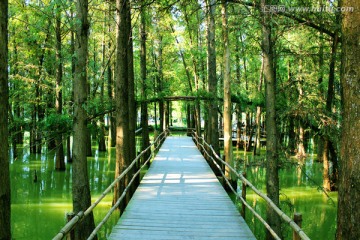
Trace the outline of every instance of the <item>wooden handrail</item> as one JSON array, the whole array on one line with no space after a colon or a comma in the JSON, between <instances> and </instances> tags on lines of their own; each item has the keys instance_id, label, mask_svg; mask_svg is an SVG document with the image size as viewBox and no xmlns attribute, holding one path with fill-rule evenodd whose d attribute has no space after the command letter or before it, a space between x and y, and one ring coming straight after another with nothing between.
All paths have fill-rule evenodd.
<instances>
[{"instance_id":1,"label":"wooden handrail","mask_svg":"<svg viewBox=\"0 0 360 240\"><path fill-rule=\"evenodd\" d=\"M52 240L60 240L64 238L76 225L79 222L85 217L89 215L93 210L101 201L122 178L133 168L136 163L146 152L150 150L152 146L156 146L154 150L157 150L162 144L156 145L157 142L162 142L163 139L166 138L169 132L167 128L166 130L161 133L150 145L139 154L136 157L128 167L117 177L101 195L89 208L85 210L85 212L82 211L75 215L59 232ZM111 214L117 207L126 194L129 187L133 183L136 176L140 173L140 169L144 167L150 160L154 152L149 157L136 173L133 176L128 185L124 190L122 194L115 204L110 210L103 220L100 224L100 227L96 227L93 232L89 237L91 240L96 234L100 228L110 216Z\"/></svg>"},{"instance_id":2,"label":"wooden handrail","mask_svg":"<svg viewBox=\"0 0 360 240\"><path fill-rule=\"evenodd\" d=\"M193 131L193 137L206 153L212 160L220 171L227 183L235 194L241 199L248 208L250 207L246 202L233 188L225 176L220 167L215 160L207 151L204 145L211 149L213 156L220 162L225 165L244 183L248 186L258 195L265 200L265 201L284 221L290 225L293 231L297 232L301 239L306 240L311 240L300 227L289 217L272 202L273 201L260 191L248 180L241 174L236 171L233 167L219 157L213 148L203 138L198 136L196 132ZM203 144L200 143L198 139L202 139ZM265 221L259 219L264 225Z\"/></svg>"}]
</instances>

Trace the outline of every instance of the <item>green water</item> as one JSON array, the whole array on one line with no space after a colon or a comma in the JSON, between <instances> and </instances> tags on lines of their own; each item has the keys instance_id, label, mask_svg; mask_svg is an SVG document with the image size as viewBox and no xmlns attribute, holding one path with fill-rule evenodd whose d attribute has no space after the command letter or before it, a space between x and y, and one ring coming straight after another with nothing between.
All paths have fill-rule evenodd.
<instances>
[{"instance_id":1,"label":"green water","mask_svg":"<svg viewBox=\"0 0 360 240\"><path fill-rule=\"evenodd\" d=\"M66 213L71 212L72 208L71 186L72 182L71 169L71 165L67 164L66 172L55 171L55 161L53 152L41 154L29 154L28 148L19 148L19 158L11 161L10 169L11 173L12 205L12 223L13 239L52 239L66 223ZM114 172L115 160L114 162L115 151L114 147L107 152L97 152L95 146L93 149L94 157L88 157L88 165L90 176L90 185L93 202L95 201L111 182L114 178ZM112 194L108 194L98 207L94 210L95 220L97 223L101 221L111 207L112 199ZM105 239L118 219L118 213L115 213L102 228L99 234L100 239ZM38 181L34 182L35 169L37 173Z\"/></svg>"},{"instance_id":2,"label":"green water","mask_svg":"<svg viewBox=\"0 0 360 240\"><path fill-rule=\"evenodd\" d=\"M327 197L318 187L322 185L322 164L315 161L317 155L310 155L298 166L292 163L282 164L279 174L280 182L280 194L281 208L286 214L292 218L294 212L298 212L302 214L302 227L305 233L312 239L324 239L328 240L335 239L337 206L337 192L329 193ZM246 167L247 178L260 190L265 194L265 178L266 170L260 163L264 160L261 156L255 161L249 153L245 158L244 153L239 151L235 152L235 157L243 159L247 158L247 162L250 166ZM252 214L248 209L246 212L246 221L253 232L258 239L265 239L265 231L263 225ZM256 194L248 188L247 193L247 202L265 219L265 211L266 207L264 201ZM290 228L287 224L282 224L282 239L292 239L292 232ZM244 162L237 161L241 169L244 169ZM238 204L239 208L242 205Z\"/></svg>"},{"instance_id":3,"label":"green water","mask_svg":"<svg viewBox=\"0 0 360 240\"><path fill-rule=\"evenodd\" d=\"M17 160L11 159L10 168L11 172L12 202L12 223L13 239L41 240L52 239L66 223L66 213L72 212L71 187L72 183L71 164L67 164L66 171L62 172L55 171L55 165L54 152L48 152L40 155L30 154L28 148L19 146ZM331 201L321 192L317 190L317 183L322 183L322 166L314 161L314 156L310 156L304 163L302 170L293 165L284 165L280 171L281 198L282 202L281 207L290 217L294 211L303 213L303 229L311 239L334 239L336 218L337 193L330 193ZM93 201L97 199L104 190L114 180L115 156L115 149L113 148L106 152L98 152L94 144L93 149L93 157L88 157L88 165L90 176L90 185ZM260 166L251 166L246 169L248 179L258 188L265 192L265 169ZM94 211L95 221L99 223L111 207L112 199L111 192ZM246 215L246 221L258 239L264 239L264 227L248 211ZM265 216L265 203L248 189L247 200L261 215ZM110 233L118 218L118 213L114 213L99 233L99 239L105 239ZM284 239L291 239L291 233L288 227L284 225ZM235 151L234 157L244 159L244 153ZM33 182L35 169L38 177L37 183ZM248 155L248 163L255 161ZM239 167L244 166L243 162L238 162ZM184 135L177 133L173 133L177 135Z\"/></svg>"}]
</instances>

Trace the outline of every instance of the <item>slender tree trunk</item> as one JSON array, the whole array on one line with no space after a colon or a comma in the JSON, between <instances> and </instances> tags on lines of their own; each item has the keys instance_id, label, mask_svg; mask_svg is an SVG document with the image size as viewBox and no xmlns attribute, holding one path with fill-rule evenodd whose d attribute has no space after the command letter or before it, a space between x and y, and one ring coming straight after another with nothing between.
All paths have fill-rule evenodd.
<instances>
[{"instance_id":1,"label":"slender tree trunk","mask_svg":"<svg viewBox=\"0 0 360 240\"><path fill-rule=\"evenodd\" d=\"M187 129L191 128L191 115L190 108L190 104L186 104L186 115Z\"/></svg>"},{"instance_id":2,"label":"slender tree trunk","mask_svg":"<svg viewBox=\"0 0 360 240\"><path fill-rule=\"evenodd\" d=\"M303 158L306 156L305 145L304 146L305 140L304 123L303 116L299 116L298 119L298 130L297 157L299 158ZM298 101L300 103L302 102L304 97L303 90L303 84L304 80L301 75L299 78L298 85L298 90L299 94ZM300 59L299 62L299 70L300 76L303 72L302 67L303 69L302 59Z\"/></svg>"},{"instance_id":3,"label":"slender tree trunk","mask_svg":"<svg viewBox=\"0 0 360 240\"><path fill-rule=\"evenodd\" d=\"M264 60L264 78L266 86L266 129L267 133L266 154L266 188L268 197L279 207L279 188L278 165L277 140L276 117L276 110L275 106L276 100L276 83L273 58L273 51L274 43L271 34L271 29L270 25L271 17L268 12L262 12L263 16L262 29L262 52ZM275 211L271 208L267 206L267 221L273 230L281 237L281 222L279 217ZM270 5L269 0L262 0L261 2L262 10L265 5ZM267 239L272 239L271 233L267 232Z\"/></svg>"},{"instance_id":4,"label":"slender tree trunk","mask_svg":"<svg viewBox=\"0 0 360 240\"><path fill-rule=\"evenodd\" d=\"M63 72L62 55L61 50L62 52L61 29L61 9L59 5L57 5L56 10L56 25L55 29L56 35L56 58L57 62L56 85L56 100L55 104L56 112L59 116L62 114L63 105L62 96L62 80ZM65 162L63 142L63 138L62 133L58 133L55 140L56 148L56 170L65 171Z\"/></svg>"},{"instance_id":5,"label":"slender tree trunk","mask_svg":"<svg viewBox=\"0 0 360 240\"><path fill-rule=\"evenodd\" d=\"M329 141L327 140L325 140L323 146L323 152L321 157L323 161L323 186L324 190L329 191L331 190L331 184L329 174L329 166L330 168L329 159L329 154L328 156L329 150Z\"/></svg>"},{"instance_id":6,"label":"slender tree trunk","mask_svg":"<svg viewBox=\"0 0 360 240\"><path fill-rule=\"evenodd\" d=\"M165 102L164 111L164 118L163 116L164 122L164 130L169 128L169 101L167 101Z\"/></svg>"},{"instance_id":7,"label":"slender tree trunk","mask_svg":"<svg viewBox=\"0 0 360 240\"><path fill-rule=\"evenodd\" d=\"M110 101L114 100L113 91L113 70L111 61L108 65L107 74L107 84L108 88L107 89L108 97ZM110 113L110 131L109 135L110 139L110 145L111 147L115 147L116 145L116 120L114 115L116 115L114 113ZM108 32L114 31L113 30L111 26L111 21L109 21L108 26ZM112 4L109 4L109 8L108 13L110 16L112 12ZM111 41L109 41L108 44L108 49L111 49ZM112 105L111 103L111 107L113 107Z\"/></svg>"},{"instance_id":8,"label":"slender tree trunk","mask_svg":"<svg viewBox=\"0 0 360 240\"><path fill-rule=\"evenodd\" d=\"M297 151L295 151L296 143L295 138L296 138L295 127L295 118L293 116L289 116L289 120L288 135L289 140L288 144L288 148L291 154L293 154Z\"/></svg>"},{"instance_id":9,"label":"slender tree trunk","mask_svg":"<svg viewBox=\"0 0 360 240\"><path fill-rule=\"evenodd\" d=\"M71 58L71 68L72 82L71 99L71 103L75 102L74 101L74 91L75 67L76 63L75 48L75 31L76 31L74 26L72 26L70 32L70 53L72 57ZM67 138L67 160L68 164L73 162L72 152L74 145L74 140L71 148L71 136L70 134ZM74 21L74 13L72 8L70 8L71 20L73 23ZM72 106L69 106L69 113L70 115L74 113L74 110Z\"/></svg>"},{"instance_id":10,"label":"slender tree trunk","mask_svg":"<svg viewBox=\"0 0 360 240\"><path fill-rule=\"evenodd\" d=\"M224 71L224 108L223 112L224 120L224 151L225 161L234 168L232 145L232 120L231 116L232 114L231 91L231 84L230 61L230 51L228 31L228 23L227 8L225 0L222 0L221 4L222 6L222 28L224 51L223 57ZM228 167L225 167L225 174L233 186L236 186L236 178L235 176Z\"/></svg>"},{"instance_id":11,"label":"slender tree trunk","mask_svg":"<svg viewBox=\"0 0 360 240\"><path fill-rule=\"evenodd\" d=\"M102 152L106 151L105 134L105 123L104 116L101 116L99 120L99 129L98 150ZM105 12L104 16L105 22L104 20L103 31L102 51L102 69L106 68L105 67L106 50L105 37L106 22L108 21L107 18L107 13ZM105 92L104 88L105 86L104 82L105 82L104 74L102 74L100 86L100 100L103 104L104 100L104 96ZM103 111L104 109L102 106L101 110Z\"/></svg>"},{"instance_id":12,"label":"slender tree trunk","mask_svg":"<svg viewBox=\"0 0 360 240\"><path fill-rule=\"evenodd\" d=\"M91 205L91 199L89 181L87 166L86 149L87 119L87 113L84 107L86 104L88 91L87 88L87 74L88 42L89 27L88 16L88 0L79 0L76 4L77 13L76 16L77 23L76 42L76 60L75 67L74 90L74 124L73 128L74 132L73 167L73 172L72 177L73 187L72 191L73 197L73 211L77 213L86 209ZM91 212L75 229L75 239L85 239L91 233L95 226L93 214Z\"/></svg>"},{"instance_id":13,"label":"slender tree trunk","mask_svg":"<svg viewBox=\"0 0 360 240\"><path fill-rule=\"evenodd\" d=\"M12 142L13 158L16 159L18 154L17 153L17 144L23 143L23 135L22 126L14 121L12 121L13 123L13 132L11 135ZM15 93L13 97L13 103L12 101L13 109L14 109L13 113L13 117L10 110L10 116L13 120L16 119L20 119L21 117L21 111L20 107L19 94L15 91L18 87L19 83L13 83L13 88ZM14 47L13 54L14 62L17 63L18 61L18 54L17 47L16 38L13 38L13 43ZM17 64L13 64L12 69L13 73L11 74L16 75L19 73L18 69ZM11 106L10 104L10 108L11 110Z\"/></svg>"},{"instance_id":14,"label":"slender tree trunk","mask_svg":"<svg viewBox=\"0 0 360 240\"><path fill-rule=\"evenodd\" d=\"M116 116L116 161L115 178L117 177L125 170L129 163L129 116L128 118L129 111L128 102L129 104L128 95L128 56L127 52L128 44L128 32L123 30L127 28L127 4L128 0L116 0L116 18L117 22L116 33L116 42L117 46L116 55L116 70L115 77L116 75L115 88L115 100L116 104L115 108ZM114 194L114 202L116 202L121 195L128 183L128 175L122 180L116 184ZM126 205L126 201L122 201L123 203L119 207L121 213L123 213Z\"/></svg>"},{"instance_id":15,"label":"slender tree trunk","mask_svg":"<svg viewBox=\"0 0 360 240\"><path fill-rule=\"evenodd\" d=\"M304 126L303 121L302 119L298 119L298 142L297 157L300 158L304 158L306 155L304 143L305 139Z\"/></svg>"},{"instance_id":16,"label":"slender tree trunk","mask_svg":"<svg viewBox=\"0 0 360 240\"><path fill-rule=\"evenodd\" d=\"M195 126L196 132L198 136L201 136L201 114L200 101L197 100L195 103ZM194 73L195 86L195 90L198 91L200 88L200 82L199 84L200 78L200 74L198 68L198 64L196 56L194 56L193 51L191 51L191 55ZM185 6L184 11L184 17L186 22L189 35L191 48L195 50L194 45L194 38L192 32L192 31L189 20L189 16L187 12ZM197 38L199 34L199 29L197 28L195 29ZM199 46L195 46L198 48L199 50Z\"/></svg>"},{"instance_id":17,"label":"slender tree trunk","mask_svg":"<svg viewBox=\"0 0 360 240\"><path fill-rule=\"evenodd\" d=\"M339 192L337 222L337 239L360 239L360 230L358 221L360 218L360 179L359 175L360 169L360 136L359 132L360 126L360 80L360 47L359 43L360 35L360 2L357 0L342 0L342 6L353 7L354 11L346 11L342 12L342 62L341 76L342 96L342 131L339 170Z\"/></svg>"},{"instance_id":18,"label":"slender tree trunk","mask_svg":"<svg viewBox=\"0 0 360 240\"><path fill-rule=\"evenodd\" d=\"M329 76L327 96L326 103L326 110L329 115L331 114L332 110L332 103L334 98L335 90L334 92L335 72L335 67L337 51L338 41L338 34L336 31L336 36L334 37L331 51L331 55L329 71ZM323 141L322 158L324 172L323 173L323 186L325 190L331 191L332 189L331 185L332 185L330 174L330 165L329 161L330 161L329 157L330 153L330 140L328 134L326 134L322 137ZM336 175L336 173L333 178L334 182L337 182ZM338 157L336 156L332 156L332 159L336 159ZM338 171L336 169L334 172Z\"/></svg>"},{"instance_id":19,"label":"slender tree trunk","mask_svg":"<svg viewBox=\"0 0 360 240\"><path fill-rule=\"evenodd\" d=\"M163 39L161 35L159 37L158 62L158 67L157 86L157 94L161 93L163 90L162 86L163 74ZM165 101L161 100L159 102L159 109L160 127L160 132L164 131L164 102Z\"/></svg>"},{"instance_id":20,"label":"slender tree trunk","mask_svg":"<svg viewBox=\"0 0 360 240\"><path fill-rule=\"evenodd\" d=\"M235 54L236 74L236 81L235 83L236 85L240 85L241 81L241 75L240 68L241 70L240 63L240 43L239 39L241 34L239 30L237 33L235 47ZM240 103L236 103L236 122L237 120L236 128L236 132L237 140L236 147L239 149L242 145L241 135L242 131L242 114L241 107Z\"/></svg>"},{"instance_id":21,"label":"slender tree trunk","mask_svg":"<svg viewBox=\"0 0 360 240\"><path fill-rule=\"evenodd\" d=\"M146 94L147 88L146 84L147 76L147 72L146 49L146 36L147 38L146 29L146 9L143 5L141 8L141 13L140 36L140 58L141 84L141 96L142 100L146 100ZM149 138L148 119L148 110L146 101L141 101L141 120L142 136L141 151L145 150L150 144ZM148 151L143 155L142 162L146 161L150 155L150 151Z\"/></svg>"},{"instance_id":22,"label":"slender tree trunk","mask_svg":"<svg viewBox=\"0 0 360 240\"><path fill-rule=\"evenodd\" d=\"M242 119L241 106L238 102L236 105L236 119L237 117L236 122L237 120L236 131L237 140L236 147L239 149L242 145L241 135L242 127Z\"/></svg>"},{"instance_id":23,"label":"slender tree trunk","mask_svg":"<svg viewBox=\"0 0 360 240\"><path fill-rule=\"evenodd\" d=\"M260 141L261 139L261 113L262 111L261 106L257 106L256 111L256 115L255 119L256 129L254 145L253 154L256 155L260 155L260 151L261 145ZM262 89L263 78L264 62L262 57L262 62L260 72L259 83L257 91L260 93Z\"/></svg>"},{"instance_id":24,"label":"slender tree trunk","mask_svg":"<svg viewBox=\"0 0 360 240\"><path fill-rule=\"evenodd\" d=\"M207 61L208 67L207 65L208 77L208 91L212 96L217 97L217 86L216 65L215 32L215 12L216 0L206 0L208 14L207 19L207 55L208 59ZM209 101L208 114L209 119L208 132L210 143L214 149L216 153L220 154L219 145L219 137L218 118L217 101L213 100Z\"/></svg>"},{"instance_id":25,"label":"slender tree trunk","mask_svg":"<svg viewBox=\"0 0 360 240\"><path fill-rule=\"evenodd\" d=\"M130 1L127 1L126 16L126 22L127 28L126 26L127 36L127 53L128 67L127 65L128 73L128 93L129 121L128 119L129 125L129 164L135 159L136 155L136 138L135 134L136 128L136 118L137 108L135 100L135 86L134 71L133 48L131 14L131 10ZM136 189L140 181L140 178L137 178L137 180L131 188L130 196L132 196ZM134 174L137 170L138 165L129 173Z\"/></svg>"},{"instance_id":26,"label":"slender tree trunk","mask_svg":"<svg viewBox=\"0 0 360 240\"><path fill-rule=\"evenodd\" d=\"M43 105L42 107L41 101L43 93L42 81L43 75L42 73L43 71L45 59L45 50L46 48L41 47L39 43L39 48L41 51L39 58L38 74L35 86L35 99L36 99L35 103L34 124L33 122L34 130L34 137L35 143L34 147L35 153L41 154L42 148L42 142L43 134L38 124L40 122L44 119L45 115L45 111ZM52 23L50 19L49 18L48 23L46 30L46 36L43 43L45 46L48 42L50 38L50 28Z\"/></svg>"},{"instance_id":27,"label":"slender tree trunk","mask_svg":"<svg viewBox=\"0 0 360 240\"><path fill-rule=\"evenodd\" d=\"M8 115L9 105L8 70L8 0L0 1L0 97L0 142L3 144L0 148L0 186L1 184L0 193L0 239L5 240L12 239L11 234L11 200L10 177L9 161L8 130Z\"/></svg>"}]
</instances>

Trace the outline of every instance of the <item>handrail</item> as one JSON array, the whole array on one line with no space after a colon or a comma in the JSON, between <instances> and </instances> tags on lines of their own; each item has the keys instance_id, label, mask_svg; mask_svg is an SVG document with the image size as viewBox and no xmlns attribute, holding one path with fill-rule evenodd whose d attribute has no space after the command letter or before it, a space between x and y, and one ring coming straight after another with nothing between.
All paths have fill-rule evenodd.
<instances>
[{"instance_id":1,"label":"handrail","mask_svg":"<svg viewBox=\"0 0 360 240\"><path fill-rule=\"evenodd\" d=\"M246 202L233 188L224 174L221 170L221 168L214 159L207 151L204 145L206 145L212 152L216 159L229 168L243 183L247 185L257 194L266 201L266 202L285 222L289 224L294 231L299 235L301 239L306 240L311 240L300 227L289 217L272 202L273 201L260 191L248 180L241 174L236 171L233 167L219 157L211 145L208 144L203 138L198 136L196 132L193 131L193 137L196 141L198 145L200 145L204 151L211 159L219 169L224 178L231 189L241 200L245 205L247 207L254 213L254 211ZM273 230L269 230L269 228L265 225L269 225L260 217L262 216L258 215L254 215L259 218L259 219L276 239L281 239L275 234L277 233L273 234ZM198 139L202 139L203 144L200 143Z\"/></svg>"},{"instance_id":2,"label":"handrail","mask_svg":"<svg viewBox=\"0 0 360 240\"><path fill-rule=\"evenodd\" d=\"M85 217L89 215L93 210L101 201L111 190L115 185L117 183L124 177L144 154L153 146L155 146L154 151L158 149L162 144L156 145L157 142L162 142L164 138L166 138L169 132L167 128L166 130L161 133L150 145L139 154L136 157L132 162L106 189L101 195L89 208L85 210L85 212L81 211L72 218L59 232L52 240L60 240L64 238L76 225L80 221ZM148 158L134 175L120 197L104 218L94 230L91 234L88 239L93 239L100 228L108 219L112 213L117 207L121 202L121 201L125 196L129 187L134 181L137 175L140 174L140 169L144 167L150 160L154 153L153 151Z\"/></svg>"}]
</instances>

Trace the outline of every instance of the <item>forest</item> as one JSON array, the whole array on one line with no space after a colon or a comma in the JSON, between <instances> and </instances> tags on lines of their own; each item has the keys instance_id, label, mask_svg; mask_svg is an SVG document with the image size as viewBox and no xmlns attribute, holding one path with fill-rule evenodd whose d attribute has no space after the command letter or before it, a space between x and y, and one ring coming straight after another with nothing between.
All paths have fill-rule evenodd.
<instances>
[{"instance_id":1,"label":"forest","mask_svg":"<svg viewBox=\"0 0 360 240\"><path fill-rule=\"evenodd\" d=\"M332 220L336 226L334 239L360 239L358 224L360 220L360 35L360 2L356 0L248 0L69 0L0 0L0 143L0 239L12 239L15 229L10 219L15 217L12 205L15 201L12 183L17 177L12 166L26 155L41 156L53 152L51 171L66 173L70 164L72 173L71 202L73 212L83 211L91 205L91 175L88 171L88 159L98 152L114 151L114 161L111 178L119 176L135 158L137 153L149 146L153 136L175 126L185 129L193 129L233 166L238 160L233 152L239 149L254 156L264 157L266 194L276 205L280 206L281 191L278 172L289 162L301 165L310 154L320 166L320 193L337 195L337 216ZM91 213L75 231L75 239L82 239L94 230L94 217ZM265 215L270 226L281 236L280 218L270 208ZM115 186L112 198L115 203L128 182L128 178ZM29 173L35 182L42 172L36 170ZM124 204L118 209L121 213L125 208ZM135 132L141 128L141 133L136 136Z\"/></svg>"}]
</instances>

